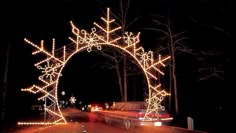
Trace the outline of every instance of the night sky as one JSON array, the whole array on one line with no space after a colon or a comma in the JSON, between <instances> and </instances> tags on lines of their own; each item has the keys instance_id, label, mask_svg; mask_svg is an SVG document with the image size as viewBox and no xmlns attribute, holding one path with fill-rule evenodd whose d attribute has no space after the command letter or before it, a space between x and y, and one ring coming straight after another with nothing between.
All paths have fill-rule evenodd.
<instances>
[{"instance_id":1,"label":"night sky","mask_svg":"<svg viewBox=\"0 0 236 133\"><path fill-rule=\"evenodd\" d=\"M182 0L181 2L174 0L159 0L133 1L131 0L128 21L137 16L141 19L129 27L128 30L136 32L141 31L141 45L148 50L155 50L158 46L158 36L163 36L156 32L145 30L145 28L152 27L157 27L151 20L151 16L157 15L164 16L159 20L163 20L169 16L172 20L174 32L186 31L186 36L190 37L188 46L196 51L204 50L207 53L213 52L214 56L206 55L202 61L199 55L183 54L177 54L177 75L180 113L184 115L192 115L199 122L201 117L208 116L214 120L218 116L222 121L227 118L221 118L225 113L231 114L232 92L235 87L230 87L234 84L230 80L233 74L232 68L233 24L232 1L214 1L206 0L194 1ZM25 37L34 42L45 40L45 45L51 46L52 37L56 39L56 48L71 43L68 37L72 36L70 22L71 20L80 28L90 31L93 26L93 22L101 22L99 17L104 17L104 11L106 11L106 7L110 7L112 12L118 13L119 9L119 5L117 0L86 0L82 2L74 0L59 0L49 2L45 0L22 0L17 2L10 0L4 13L7 21L7 30L5 39L4 44L1 44L1 81L4 79L7 46L10 46L9 63L7 77L7 82L6 117L10 119L16 119L22 116L18 114L26 112L32 104L38 103L37 96L19 90L40 82L37 79L40 73L34 65L40 57L32 55L33 47L24 42ZM59 91L65 91L68 98L72 95L76 96L79 101L96 102L116 101L120 100L118 84L114 69L108 69L103 67L105 62L109 62L108 60L95 52L89 54L85 51L74 56L68 63L62 73L64 75L60 78ZM129 77L129 100L142 100L143 96L142 92L145 87L145 79L142 74L137 74ZM209 80L199 80L203 75L199 72L199 68L207 68L215 66L220 71L219 75L213 75ZM209 130L207 124L202 127L196 127L203 130ZM19 113L14 113L16 108L18 108ZM1 83L1 89L5 85ZM140 69L133 64L134 68Z\"/></svg>"}]
</instances>

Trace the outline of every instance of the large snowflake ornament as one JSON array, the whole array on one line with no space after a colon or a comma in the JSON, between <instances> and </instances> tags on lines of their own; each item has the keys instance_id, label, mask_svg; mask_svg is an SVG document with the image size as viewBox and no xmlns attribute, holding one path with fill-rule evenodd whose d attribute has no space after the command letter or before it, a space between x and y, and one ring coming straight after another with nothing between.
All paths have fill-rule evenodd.
<instances>
[{"instance_id":1,"label":"large snowflake ornament","mask_svg":"<svg viewBox=\"0 0 236 133\"><path fill-rule=\"evenodd\" d=\"M153 52L151 51L145 52L143 48L139 50L141 51L140 52L135 54L138 56L139 56L140 60L140 61L145 68L150 67L148 66L152 65L154 60L153 59Z\"/></svg>"},{"instance_id":2,"label":"large snowflake ornament","mask_svg":"<svg viewBox=\"0 0 236 133\"><path fill-rule=\"evenodd\" d=\"M42 70L43 75L39 76L39 79L42 80L46 81L47 79L49 82L49 83L53 82L57 76L57 75L61 75L60 74L58 71L58 67L60 67L60 65L58 64L55 65L54 63L50 63L50 61L46 61L46 65L43 66L39 65L36 67L40 70Z\"/></svg>"},{"instance_id":3,"label":"large snowflake ornament","mask_svg":"<svg viewBox=\"0 0 236 133\"><path fill-rule=\"evenodd\" d=\"M124 41L129 45L134 43L138 40L135 40L138 38L135 38L134 34L131 32L125 32L124 36L123 37Z\"/></svg>"},{"instance_id":4,"label":"large snowflake ornament","mask_svg":"<svg viewBox=\"0 0 236 133\"><path fill-rule=\"evenodd\" d=\"M91 33L88 33L84 30L81 31L81 33L84 37L80 39L79 43L82 44L87 43L88 46L87 51L90 52L92 51L92 47L95 47L93 46L97 47L98 50L101 50L101 45L99 45L99 39L100 41L103 37L96 34L96 29L95 27L90 30L92 30Z\"/></svg>"},{"instance_id":5,"label":"large snowflake ornament","mask_svg":"<svg viewBox=\"0 0 236 133\"><path fill-rule=\"evenodd\" d=\"M161 68L165 67L165 62L169 60L171 56L162 57L160 54L156 59L152 51L145 52L144 48L139 45L139 40L140 32L136 35L131 32L127 32L123 35L119 35L117 31L121 29L121 26L116 25L115 20L110 17L110 10L111 9L107 8L107 14L106 18L101 18L105 24L102 26L97 23L94 23L95 27L91 29L91 34L84 30L81 30L74 25L72 21L70 23L72 27L72 31L73 37L68 38L74 43L61 47L63 48L55 49L55 39L53 39L52 44L52 51L47 51L44 47L44 43L43 39L39 44L34 43L31 41L25 38L25 41L36 49L33 53L33 55L41 54L46 55L44 59L35 64L36 67L42 71L42 75L39 76L40 85L34 85L28 88L21 90L35 93L33 94L39 93L43 95L38 100L44 100L45 102L44 110L46 112L44 117L46 122L20 122L17 124L29 124L33 125L54 124L66 124L67 122L62 113L59 106L58 101L58 94L57 90L59 81L59 77L62 76L61 72L68 61L73 55L82 51L85 49L90 53L95 46L98 50L102 50L102 45L113 47L121 50L127 53L130 57L134 59L142 69L147 80L149 97L147 101L148 103L148 108L144 118L149 119L148 115L150 112L154 112L158 113L158 109L164 109L164 106L160 105L163 99L162 98L170 94L161 89L161 84L157 82L157 73L164 75L164 73ZM123 39L124 44L121 45L121 39Z\"/></svg>"}]
</instances>

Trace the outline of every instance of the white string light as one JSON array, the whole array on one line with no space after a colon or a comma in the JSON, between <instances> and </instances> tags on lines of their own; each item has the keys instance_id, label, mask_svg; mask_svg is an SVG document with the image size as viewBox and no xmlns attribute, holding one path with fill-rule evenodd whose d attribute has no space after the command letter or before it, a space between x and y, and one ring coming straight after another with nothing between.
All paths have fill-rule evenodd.
<instances>
[{"instance_id":1,"label":"white string light","mask_svg":"<svg viewBox=\"0 0 236 133\"><path fill-rule=\"evenodd\" d=\"M65 45L62 49L56 50L55 47L55 39L53 39L52 44L52 50L47 52L44 48L44 41L42 40L39 45L32 42L25 38L25 42L33 46L37 50L31 53L35 55L39 53L46 55L46 58L35 64L38 69L42 70L42 74L39 78L43 85L41 86L37 85L21 90L26 91L36 94L37 93L41 93L44 95L38 99L40 100L44 100L42 99L47 98L53 102L49 105L45 105L45 111L54 117L54 120L51 122L19 122L18 125L38 125L61 124L66 124L67 122L64 117L59 107L58 98L57 99L59 78L64 67L68 60L75 54L80 52L85 49L90 53L95 46L98 50L101 50L103 45L114 47L124 51L132 57L139 65L142 69L145 76L147 80L149 93L149 97L146 101L148 102L148 108L144 118L149 119L148 115L150 112L154 112L158 113L158 109L164 109L164 106L161 105L161 100L162 102L164 96L171 95L163 90L160 90L161 84L152 81L157 80L156 73L164 74L160 67L165 67L164 61L165 62L171 57L169 56L163 58L160 54L157 59L155 59L152 51L145 52L143 47L138 45L140 33L135 35L131 32L125 32L124 36L118 36L115 32L122 28L119 26L113 27L115 20L110 18L110 10L111 9L107 8L107 14L106 19L102 17L101 19L105 22L105 26L102 26L96 23L93 24L97 27L92 28L90 33L84 30L80 30L74 25L72 21L70 23L72 27L72 33L75 37L68 37L74 43L73 46L74 50L69 51ZM125 43L121 46L117 41L123 38ZM50 109L55 104L57 109ZM96 28L102 30L98 33ZM62 55L57 54L58 52L62 52Z\"/></svg>"}]
</instances>

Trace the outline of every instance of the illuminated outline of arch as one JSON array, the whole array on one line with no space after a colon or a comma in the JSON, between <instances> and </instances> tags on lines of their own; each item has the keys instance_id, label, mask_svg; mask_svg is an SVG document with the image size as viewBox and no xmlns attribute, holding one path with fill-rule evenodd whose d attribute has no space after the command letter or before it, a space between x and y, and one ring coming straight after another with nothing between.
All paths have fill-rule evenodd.
<instances>
[{"instance_id":1,"label":"illuminated outline of arch","mask_svg":"<svg viewBox=\"0 0 236 133\"><path fill-rule=\"evenodd\" d=\"M114 23L115 19L110 19L110 10L111 9L107 8L107 14L106 18L100 17L106 24L105 28L96 23L93 24L101 31L98 32L96 28L92 28L90 33L84 30L80 30L74 25L72 21L70 22L72 27L72 32L76 37L68 37L73 43L73 45L69 45L59 49L55 50L55 39L53 39L52 46L52 51L48 51L44 49L44 40L41 41L40 45L38 45L25 38L24 40L29 44L36 48L36 51L32 52L33 55L40 53L46 55L46 58L35 64L38 69L42 70L43 75L39 76L39 80L44 84L44 86L32 85L34 86L21 90L23 91L27 91L35 94L38 93L44 94L37 100L48 100L52 103L45 103L44 109L48 114L52 116L48 121L44 122L18 122L18 125L38 125L61 124L66 124L67 122L62 114L58 104L57 94L58 94L57 90L60 76L63 69L68 60L75 54L85 49L89 52L91 52L93 47L95 47L99 50L101 50L103 45L111 46L122 50L129 54L141 67L146 77L148 84L148 89L149 97L146 101L148 102L148 108L145 114L145 118L149 120L148 114L152 112L158 113L158 109L164 109L164 106L161 105L161 100L162 102L164 96L171 95L163 90L160 90L161 84L152 81L158 80L155 74L157 72L163 75L165 74L160 70L160 67L165 67L164 62L171 58L168 56L163 58L159 54L157 61L154 59L152 51L145 52L143 47L138 46L140 33L135 36L132 32L126 32L123 37L126 42L121 47L119 41L123 38L114 33L118 30L122 28L118 26L116 28L110 29Z\"/></svg>"}]
</instances>

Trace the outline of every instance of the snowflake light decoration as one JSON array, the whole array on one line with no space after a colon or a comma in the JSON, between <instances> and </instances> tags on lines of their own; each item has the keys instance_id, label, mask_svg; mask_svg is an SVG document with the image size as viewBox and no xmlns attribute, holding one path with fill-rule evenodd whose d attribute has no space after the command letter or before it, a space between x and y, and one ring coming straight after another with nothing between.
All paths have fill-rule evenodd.
<instances>
[{"instance_id":1,"label":"snowflake light decoration","mask_svg":"<svg viewBox=\"0 0 236 133\"><path fill-rule=\"evenodd\" d=\"M43 75L41 76L39 76L39 78L40 80L49 79L49 82L53 82L53 78L55 78L57 74L58 75L60 74L57 72L57 68L55 68L59 65L57 63L54 68L54 64L52 62L50 65L50 61L46 61L46 65L43 66L45 67L38 65L37 68L41 70L42 70Z\"/></svg>"},{"instance_id":2,"label":"snowflake light decoration","mask_svg":"<svg viewBox=\"0 0 236 133\"><path fill-rule=\"evenodd\" d=\"M160 54L156 60L152 51L145 52L143 47L138 45L140 33L135 35L131 32L125 32L124 36L120 36L116 32L122 28L116 25L115 20L110 18L110 10L111 9L107 8L107 14L106 18L101 17L105 24L105 26L102 26L94 22L95 27L91 29L91 33L86 32L88 31L78 29L73 23L72 20L70 23L72 27L72 33L75 37L68 37L74 43L65 46L56 50L55 49L55 39L53 39L52 44L52 51L48 51L44 49L44 41L41 41L40 44L36 44L25 38L24 41L32 46L37 50L31 54L35 55L39 53L46 55L46 58L35 64L38 69L42 71L42 75L38 77L42 83L39 85L32 85L31 87L21 90L23 91L27 91L35 94L38 93L42 94L42 97L38 98L38 100L45 100L44 110L47 112L45 115L51 116L50 119L45 120L45 122L19 122L18 125L38 125L61 124L66 124L67 122L61 112L58 101L58 89L59 79L62 75L61 73L64 67L67 62L73 55L82 51L85 49L89 52L91 52L93 47L95 47L99 50L101 50L103 45L112 47L117 48L125 52L131 56L138 64L141 67L146 78L147 79L148 87L149 98L146 100L148 104L148 108L145 114L145 118L149 120L148 114L155 111L158 115L158 110L165 108L161 104L161 102L165 96L170 94L161 89L161 84L156 82L157 78L156 73L164 74L160 68L165 67L164 61L165 62L170 59L170 55L163 58ZM121 45L121 41L122 37L125 43ZM100 31L98 33L97 27Z\"/></svg>"},{"instance_id":3,"label":"snowflake light decoration","mask_svg":"<svg viewBox=\"0 0 236 133\"><path fill-rule=\"evenodd\" d=\"M72 103L70 104L75 104L75 103L77 99L73 96L69 98L71 99L69 101Z\"/></svg>"}]
</instances>

